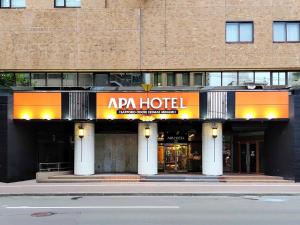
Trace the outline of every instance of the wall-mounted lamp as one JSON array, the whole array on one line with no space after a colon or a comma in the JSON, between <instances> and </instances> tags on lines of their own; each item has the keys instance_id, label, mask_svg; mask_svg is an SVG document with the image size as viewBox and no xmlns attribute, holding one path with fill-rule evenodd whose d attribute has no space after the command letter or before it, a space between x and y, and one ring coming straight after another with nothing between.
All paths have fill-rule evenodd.
<instances>
[{"instance_id":1,"label":"wall-mounted lamp","mask_svg":"<svg viewBox=\"0 0 300 225\"><path fill-rule=\"evenodd\" d=\"M84 136L84 129L81 125L78 130L78 135L80 139L81 137L81 140Z\"/></svg>"},{"instance_id":2,"label":"wall-mounted lamp","mask_svg":"<svg viewBox=\"0 0 300 225\"><path fill-rule=\"evenodd\" d=\"M212 130L212 136L213 138L217 138L218 134L218 128L215 123L214 125L213 123Z\"/></svg>"},{"instance_id":3,"label":"wall-mounted lamp","mask_svg":"<svg viewBox=\"0 0 300 225\"><path fill-rule=\"evenodd\" d=\"M150 130L149 126L146 126L145 129L144 134L147 139L150 137Z\"/></svg>"}]
</instances>

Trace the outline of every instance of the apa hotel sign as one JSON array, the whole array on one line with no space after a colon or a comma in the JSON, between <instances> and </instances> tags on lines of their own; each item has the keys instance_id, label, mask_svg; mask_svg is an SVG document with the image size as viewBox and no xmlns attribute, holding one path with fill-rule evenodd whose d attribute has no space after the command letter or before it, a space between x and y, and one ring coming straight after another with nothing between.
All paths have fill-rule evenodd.
<instances>
[{"instance_id":1,"label":"apa hotel sign","mask_svg":"<svg viewBox=\"0 0 300 225\"><path fill-rule=\"evenodd\" d=\"M155 119L199 119L199 92L129 92L113 93L97 93L97 119L141 119L141 117L151 115Z\"/></svg>"}]
</instances>

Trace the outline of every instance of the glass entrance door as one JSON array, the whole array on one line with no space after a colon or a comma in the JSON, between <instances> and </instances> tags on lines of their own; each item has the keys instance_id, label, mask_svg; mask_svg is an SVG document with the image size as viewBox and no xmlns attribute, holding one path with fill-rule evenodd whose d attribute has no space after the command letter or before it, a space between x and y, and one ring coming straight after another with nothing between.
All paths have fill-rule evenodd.
<instances>
[{"instance_id":1,"label":"glass entrance door","mask_svg":"<svg viewBox=\"0 0 300 225\"><path fill-rule=\"evenodd\" d=\"M239 172L242 173L249 173L247 174L254 173L258 173L260 172L259 163L259 155L260 147L259 149L260 144L258 144L262 141L247 141L243 142L239 142L239 153L238 158L239 156L239 163L238 161L239 167Z\"/></svg>"},{"instance_id":2,"label":"glass entrance door","mask_svg":"<svg viewBox=\"0 0 300 225\"><path fill-rule=\"evenodd\" d=\"M165 171L168 172L187 172L187 160L188 148L187 144L166 144L165 147Z\"/></svg>"}]
</instances>

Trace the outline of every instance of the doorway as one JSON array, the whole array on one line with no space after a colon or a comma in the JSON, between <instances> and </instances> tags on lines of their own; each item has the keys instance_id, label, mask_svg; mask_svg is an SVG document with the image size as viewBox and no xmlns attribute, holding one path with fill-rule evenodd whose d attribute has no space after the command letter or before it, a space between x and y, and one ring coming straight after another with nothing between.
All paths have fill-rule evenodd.
<instances>
[{"instance_id":1,"label":"doorway","mask_svg":"<svg viewBox=\"0 0 300 225\"><path fill-rule=\"evenodd\" d=\"M175 172L173 173L180 172L187 172L188 168L187 162L188 156L188 145L186 144L166 144L164 145L165 155L165 169L164 167L165 172L171 172L169 173Z\"/></svg>"},{"instance_id":2,"label":"doorway","mask_svg":"<svg viewBox=\"0 0 300 225\"><path fill-rule=\"evenodd\" d=\"M249 174L254 173L259 174L260 172L260 152L263 144L262 140L250 140L248 141L242 141L238 142L238 163L239 173L244 173Z\"/></svg>"}]
</instances>

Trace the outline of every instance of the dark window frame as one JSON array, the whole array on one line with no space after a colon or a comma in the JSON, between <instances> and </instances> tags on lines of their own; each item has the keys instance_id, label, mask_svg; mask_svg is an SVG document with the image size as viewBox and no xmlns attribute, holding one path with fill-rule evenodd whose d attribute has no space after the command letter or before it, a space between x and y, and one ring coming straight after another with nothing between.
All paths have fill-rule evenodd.
<instances>
[{"instance_id":1,"label":"dark window frame","mask_svg":"<svg viewBox=\"0 0 300 225\"><path fill-rule=\"evenodd\" d=\"M7 7L2 6L2 1L0 0L0 9L22 9L26 8L26 0L25 1L25 6L17 7L12 7L12 1L15 1L13 0L9 0L9 6Z\"/></svg>"},{"instance_id":2,"label":"dark window frame","mask_svg":"<svg viewBox=\"0 0 300 225\"><path fill-rule=\"evenodd\" d=\"M54 0L54 8L81 8L81 5L79 6L67 6L66 2L68 1L66 0L62 0L64 1L64 5L62 6L57 6L56 2L58 1L56 0ZM80 5L81 3L81 1L82 0L80 0Z\"/></svg>"},{"instance_id":3,"label":"dark window frame","mask_svg":"<svg viewBox=\"0 0 300 225\"><path fill-rule=\"evenodd\" d=\"M226 21L225 26L225 43L230 44L253 44L255 40L254 33L254 28L255 30L254 23L253 21ZM240 25L242 24L251 24L252 26L252 41L240 41ZM238 24L238 41L227 41L227 24Z\"/></svg>"},{"instance_id":4,"label":"dark window frame","mask_svg":"<svg viewBox=\"0 0 300 225\"><path fill-rule=\"evenodd\" d=\"M272 39L273 43L300 43L300 21L273 21L272 28L272 36L273 34ZM299 29L299 40L297 41L288 41L287 38L287 32L288 34L287 28L287 24L291 24L293 23L298 23ZM285 29L284 27L285 37L285 41L274 41L274 24L276 23L284 23Z\"/></svg>"}]
</instances>

